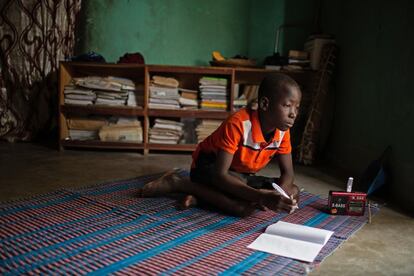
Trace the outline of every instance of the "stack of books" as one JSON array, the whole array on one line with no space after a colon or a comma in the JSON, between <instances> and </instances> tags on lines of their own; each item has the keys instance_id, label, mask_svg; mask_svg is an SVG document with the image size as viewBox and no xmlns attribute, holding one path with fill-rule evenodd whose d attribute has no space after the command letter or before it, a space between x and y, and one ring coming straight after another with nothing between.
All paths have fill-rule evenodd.
<instances>
[{"instance_id":1,"label":"stack of books","mask_svg":"<svg viewBox=\"0 0 414 276\"><path fill-rule=\"evenodd\" d=\"M183 134L183 123L171 120L156 118L155 123L149 132L149 143L170 144L178 144Z\"/></svg>"},{"instance_id":2,"label":"stack of books","mask_svg":"<svg viewBox=\"0 0 414 276\"><path fill-rule=\"evenodd\" d=\"M64 104L81 105L92 105L96 99L96 93L91 89L84 88L71 84L70 85L66 85L64 88Z\"/></svg>"},{"instance_id":3,"label":"stack of books","mask_svg":"<svg viewBox=\"0 0 414 276\"><path fill-rule=\"evenodd\" d=\"M199 107L198 92L197 90L193 90L189 89L179 88L180 96L179 101L183 109L196 109Z\"/></svg>"},{"instance_id":4,"label":"stack of books","mask_svg":"<svg viewBox=\"0 0 414 276\"><path fill-rule=\"evenodd\" d=\"M99 129L99 137L101 141L129 142L142 143L143 141L143 132L142 128L141 123L138 119L134 118L119 118L116 123L103 126Z\"/></svg>"},{"instance_id":5,"label":"stack of books","mask_svg":"<svg viewBox=\"0 0 414 276\"><path fill-rule=\"evenodd\" d=\"M179 101L180 97L178 90L179 83L176 79L167 77L159 76L153 76L149 88L150 93L149 96L149 105L148 103L149 108L160 109L179 109L180 107Z\"/></svg>"},{"instance_id":6,"label":"stack of books","mask_svg":"<svg viewBox=\"0 0 414 276\"><path fill-rule=\"evenodd\" d=\"M120 106L125 106L128 98L128 92L124 91L116 91L118 92L112 91L96 90L97 97L95 103L95 105L99 105Z\"/></svg>"},{"instance_id":7,"label":"stack of books","mask_svg":"<svg viewBox=\"0 0 414 276\"><path fill-rule=\"evenodd\" d=\"M96 117L74 117L72 118L68 118L66 121L69 131L69 139L74 140L98 140L98 135L99 129L104 126L109 124L106 118Z\"/></svg>"},{"instance_id":8,"label":"stack of books","mask_svg":"<svg viewBox=\"0 0 414 276\"><path fill-rule=\"evenodd\" d=\"M71 85L65 87L65 103L72 104L82 105L95 104L100 105L123 106L127 104L129 96L136 93L136 89L135 84L132 80L124 78L110 76L106 77L94 76L83 77L73 78ZM132 99L129 103L130 105L137 106L135 99Z\"/></svg>"},{"instance_id":9,"label":"stack of books","mask_svg":"<svg viewBox=\"0 0 414 276\"><path fill-rule=\"evenodd\" d=\"M208 77L205 76L200 79L199 83L199 87L201 94L201 109L212 110L218 110L223 111L227 109L227 97L228 99L227 90L227 79L224 78Z\"/></svg>"},{"instance_id":10,"label":"stack of books","mask_svg":"<svg viewBox=\"0 0 414 276\"><path fill-rule=\"evenodd\" d=\"M200 123L196 128L197 139L197 143L201 142L202 141L212 133L220 126L223 121L222 120L206 119L202 119Z\"/></svg>"},{"instance_id":11,"label":"stack of books","mask_svg":"<svg viewBox=\"0 0 414 276\"><path fill-rule=\"evenodd\" d=\"M292 50L289 51L288 60L288 65L283 67L284 69L289 70L299 70L310 69L310 61L309 57L308 52L304 51Z\"/></svg>"}]
</instances>

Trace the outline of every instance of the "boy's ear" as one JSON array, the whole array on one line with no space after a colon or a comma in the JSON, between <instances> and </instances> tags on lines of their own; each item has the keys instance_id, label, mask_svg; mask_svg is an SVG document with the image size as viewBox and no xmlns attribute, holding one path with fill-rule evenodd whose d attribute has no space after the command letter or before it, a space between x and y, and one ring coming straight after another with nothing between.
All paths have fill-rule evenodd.
<instances>
[{"instance_id":1,"label":"boy's ear","mask_svg":"<svg viewBox=\"0 0 414 276\"><path fill-rule=\"evenodd\" d=\"M259 108L262 110L267 111L269 107L270 101L268 97L264 96L259 99Z\"/></svg>"}]
</instances>

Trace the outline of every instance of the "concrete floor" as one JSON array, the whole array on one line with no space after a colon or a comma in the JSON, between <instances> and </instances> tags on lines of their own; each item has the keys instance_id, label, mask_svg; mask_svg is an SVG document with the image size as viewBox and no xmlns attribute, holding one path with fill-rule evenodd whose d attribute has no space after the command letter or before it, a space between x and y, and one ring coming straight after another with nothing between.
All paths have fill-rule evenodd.
<instances>
[{"instance_id":1,"label":"concrete floor","mask_svg":"<svg viewBox=\"0 0 414 276\"><path fill-rule=\"evenodd\" d=\"M145 156L139 153L77 150L68 150L61 152L39 145L24 143L11 144L4 142L0 142L0 201L10 200L47 192L66 187L80 187L116 179L132 178L136 176L164 171L173 167L179 167L188 168L191 162L191 155L182 153L161 154L153 153ZM371 224L366 225L323 262L321 266L315 269L312 275L414 275L414 220L385 206L372 220ZM336 189L346 183L346 177L333 176L329 171L323 168L296 166L296 183L310 192L326 196L330 189ZM277 165L272 164L262 173L268 175L278 175Z\"/></svg>"}]
</instances>

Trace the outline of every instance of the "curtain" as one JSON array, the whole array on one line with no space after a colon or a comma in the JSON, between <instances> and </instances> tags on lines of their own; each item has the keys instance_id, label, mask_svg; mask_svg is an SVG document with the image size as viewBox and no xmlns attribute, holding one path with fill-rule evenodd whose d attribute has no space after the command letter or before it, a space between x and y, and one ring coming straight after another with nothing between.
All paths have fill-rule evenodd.
<instances>
[{"instance_id":1,"label":"curtain","mask_svg":"<svg viewBox=\"0 0 414 276\"><path fill-rule=\"evenodd\" d=\"M18 140L29 141L39 136L48 135L57 126L57 106L58 102L57 79L59 61L73 54L75 42L75 19L81 8L81 0L2 0L0 6L0 65L2 78L5 89L0 90L0 138L12 141Z\"/></svg>"}]
</instances>

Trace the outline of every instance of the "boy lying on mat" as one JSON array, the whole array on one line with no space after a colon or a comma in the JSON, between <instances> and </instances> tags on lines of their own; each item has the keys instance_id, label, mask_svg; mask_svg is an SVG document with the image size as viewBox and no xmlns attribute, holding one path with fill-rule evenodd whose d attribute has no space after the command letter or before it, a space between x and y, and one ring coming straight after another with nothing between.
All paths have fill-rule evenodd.
<instances>
[{"instance_id":1,"label":"boy lying on mat","mask_svg":"<svg viewBox=\"0 0 414 276\"><path fill-rule=\"evenodd\" d=\"M190 173L190 178L180 175L179 170L171 170L158 179L148 183L140 190L140 196L145 197L161 196L171 193L181 193L185 194L182 204L185 209L195 205L198 200L211 205L231 215L244 216L250 215L257 208L268 208L274 211L280 211L293 212L297 206L299 191L297 186L293 183L294 175L291 152L290 134L289 130L293 125L297 116L301 98L301 92L297 83L288 76L281 74L273 74L266 77L259 86L258 101L258 111L247 108L239 110L227 118L216 131L200 143L193 154L193 160ZM277 158L281 173L280 178L273 178L254 175L266 166L273 157ZM286 192L289 197L284 196L272 187L273 182L277 183Z\"/></svg>"}]
</instances>

